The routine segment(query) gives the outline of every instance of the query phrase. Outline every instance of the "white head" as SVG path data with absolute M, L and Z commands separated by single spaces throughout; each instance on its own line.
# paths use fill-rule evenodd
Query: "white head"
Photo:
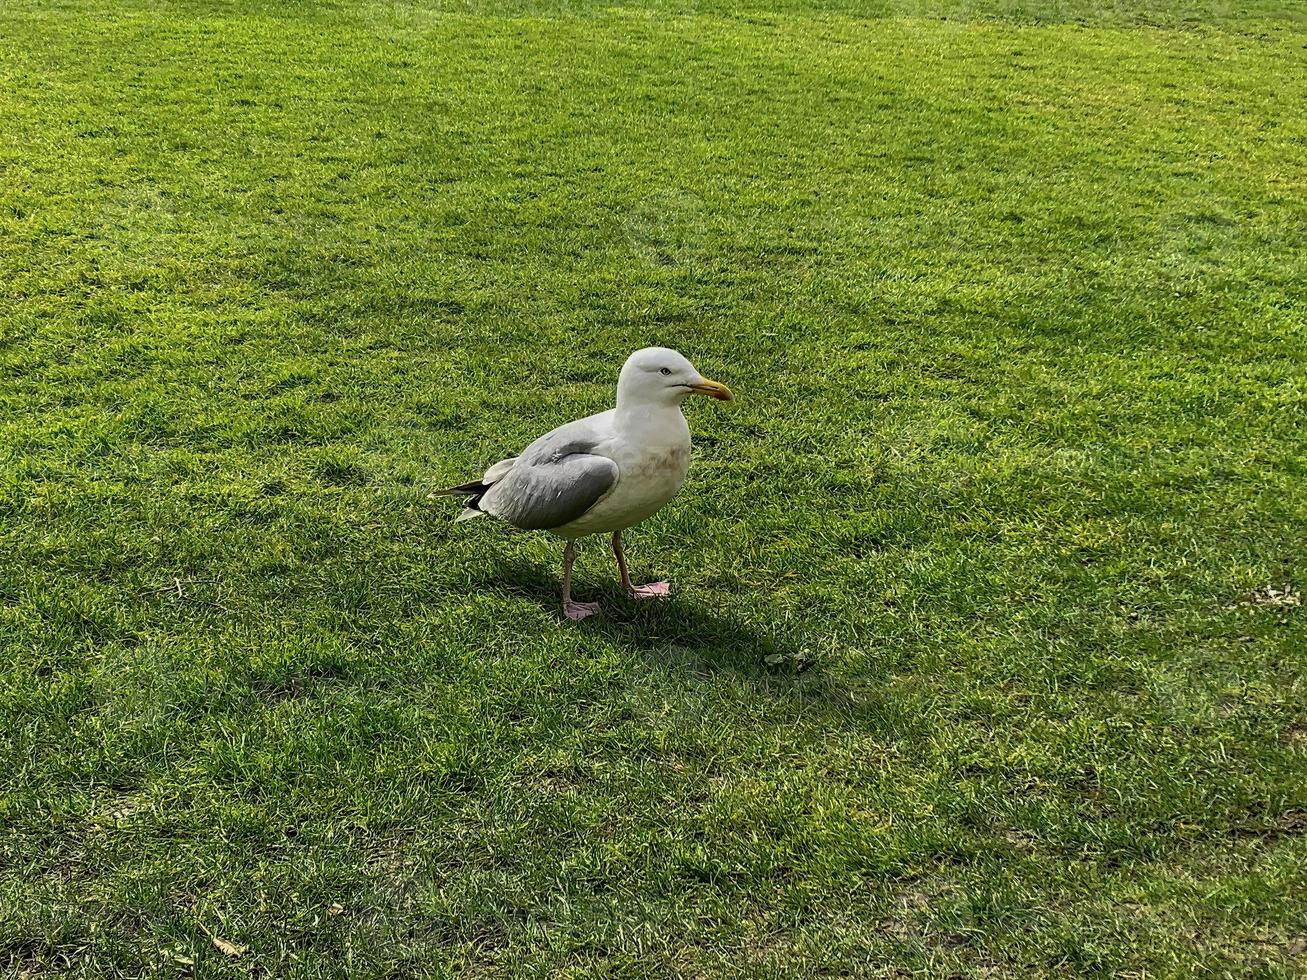
M 661 347 L 651 347 L 636 351 L 627 359 L 620 373 L 617 391 L 618 406 L 678 406 L 693 394 L 704 394 L 720 400 L 731 400 L 734 394 L 724 385 L 703 377 L 686 358 L 675 350 Z

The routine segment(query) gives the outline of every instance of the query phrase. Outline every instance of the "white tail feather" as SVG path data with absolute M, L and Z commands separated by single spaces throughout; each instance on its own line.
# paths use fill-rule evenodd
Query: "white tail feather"
M 455 522 L 461 522 L 471 520 L 480 517 L 485 516 L 485 512 L 471 508 L 464 508 L 462 512 L 456 517 Z

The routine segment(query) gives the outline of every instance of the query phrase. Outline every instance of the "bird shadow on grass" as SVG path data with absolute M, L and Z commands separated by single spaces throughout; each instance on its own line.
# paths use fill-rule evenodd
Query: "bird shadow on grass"
M 601 612 L 575 624 L 563 619 L 560 604 L 560 585 L 557 575 L 525 561 L 501 560 L 486 568 L 480 587 L 529 597 L 557 617 L 563 627 L 615 641 L 664 667 L 675 665 L 693 671 L 731 670 L 758 677 L 807 675 L 810 680 L 820 673 L 820 666 L 800 637 L 746 622 L 731 613 L 709 609 L 702 603 L 675 593 L 664 599 L 636 600 L 626 595 L 615 582 L 597 586 L 588 582 L 577 586 L 574 593 L 578 599 L 600 602 Z

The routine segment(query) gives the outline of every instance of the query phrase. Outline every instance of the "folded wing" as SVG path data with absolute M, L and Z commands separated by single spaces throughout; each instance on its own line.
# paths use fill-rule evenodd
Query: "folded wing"
M 587 512 L 615 486 L 619 477 L 618 467 L 613 460 L 596 452 L 604 434 L 606 416 L 600 415 L 568 423 L 537 439 L 502 473 L 489 472 L 497 477 L 474 506 L 522 529 L 553 529 L 569 523 Z

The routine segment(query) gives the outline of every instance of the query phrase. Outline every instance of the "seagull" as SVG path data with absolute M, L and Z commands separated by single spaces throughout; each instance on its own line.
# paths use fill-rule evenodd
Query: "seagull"
M 567 423 L 536 439 L 520 455 L 497 462 L 480 479 L 442 490 L 436 494 L 467 497 L 459 522 L 490 514 L 520 529 L 544 529 L 564 539 L 561 604 L 565 617 L 576 622 L 600 611 L 598 603 L 573 601 L 571 581 L 577 537 L 609 532 L 622 586 L 635 599 L 654 599 L 671 593 L 668 581 L 635 586 L 631 581 L 622 544 L 622 531 L 653 515 L 676 495 L 687 476 L 691 438 L 681 405 L 694 393 L 729 402 L 735 396 L 726 385 L 703 377 L 685 356 L 669 348 L 651 347 L 631 353 L 620 371 L 614 409 Z

